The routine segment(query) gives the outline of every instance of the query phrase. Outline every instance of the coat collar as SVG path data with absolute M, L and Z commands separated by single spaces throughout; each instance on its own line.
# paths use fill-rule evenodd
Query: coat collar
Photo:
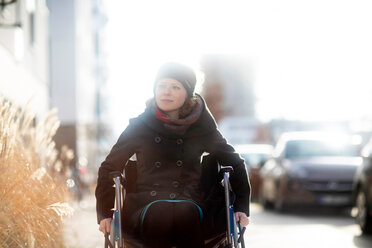
M 147 107 L 146 109 L 139 117 L 142 122 L 151 129 L 160 134 L 169 137 L 192 137 L 206 134 L 214 131 L 217 127 L 216 123 L 207 106 L 204 99 L 198 94 L 195 95 L 202 100 L 203 105 L 201 114 L 198 120 L 188 128 L 188 130 L 182 135 L 177 134 L 165 128 L 163 122 L 155 118 L 154 113 L 151 107 Z

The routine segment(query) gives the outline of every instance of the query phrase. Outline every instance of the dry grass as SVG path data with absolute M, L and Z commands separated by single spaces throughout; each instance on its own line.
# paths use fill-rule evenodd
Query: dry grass
M 72 214 L 71 209 L 65 202 L 67 198 L 67 191 L 64 181 L 64 176 L 59 172 L 64 165 L 57 157 L 62 156 L 71 158 L 71 153 L 68 149 L 64 150 L 64 154 L 59 154 L 52 139 L 59 126 L 59 122 L 53 110 L 43 121 L 34 125 L 34 115 L 26 108 L 20 108 L 10 103 L 0 96 L 0 247 L 63 247 L 62 221 L 61 216 Z M 63 161 L 68 163 L 69 159 Z

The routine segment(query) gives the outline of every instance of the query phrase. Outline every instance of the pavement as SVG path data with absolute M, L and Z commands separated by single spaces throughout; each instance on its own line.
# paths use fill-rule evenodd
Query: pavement
M 282 247 L 291 248 L 335 247 L 352 248 L 372 248 L 372 237 L 368 237 L 361 235 L 360 231 L 353 218 L 347 215 L 329 212 L 302 212 L 299 210 L 284 214 L 279 214 L 274 211 L 265 211 L 258 203 L 252 203 L 251 208 L 251 223 L 247 228 L 245 235 L 245 242 L 249 247 L 266 248 Z M 98 231 L 98 224 L 96 223 L 95 198 L 93 192 L 85 195 L 80 203 L 75 202 L 71 203 L 75 211 L 72 217 L 64 218 L 64 235 L 66 248 L 104 248 L 104 237 L 102 233 Z
M 96 220 L 95 201 L 95 197 L 93 193 L 87 193 L 80 202 L 72 202 L 71 205 L 75 210 L 73 216 L 64 218 L 64 236 L 66 248 L 104 248 L 104 237 L 102 233 L 98 229 L 98 225 Z

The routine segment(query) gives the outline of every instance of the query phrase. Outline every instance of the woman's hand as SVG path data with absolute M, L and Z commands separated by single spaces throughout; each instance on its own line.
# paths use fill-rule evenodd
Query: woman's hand
M 236 221 L 240 221 L 240 223 L 242 227 L 246 227 L 249 223 L 249 219 L 245 213 L 241 212 L 236 212 L 234 213 L 235 219 Z
M 110 233 L 112 218 L 107 218 L 100 221 L 99 231 L 100 231 L 105 234 L 106 232 L 109 233 Z

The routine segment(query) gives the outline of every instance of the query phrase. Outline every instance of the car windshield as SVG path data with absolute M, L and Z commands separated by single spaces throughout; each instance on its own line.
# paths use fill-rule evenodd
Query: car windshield
M 358 147 L 349 143 L 334 143 L 321 140 L 295 140 L 291 141 L 288 141 L 286 145 L 285 158 L 295 158 L 308 157 L 329 156 L 358 156 L 359 152 L 358 151 Z

